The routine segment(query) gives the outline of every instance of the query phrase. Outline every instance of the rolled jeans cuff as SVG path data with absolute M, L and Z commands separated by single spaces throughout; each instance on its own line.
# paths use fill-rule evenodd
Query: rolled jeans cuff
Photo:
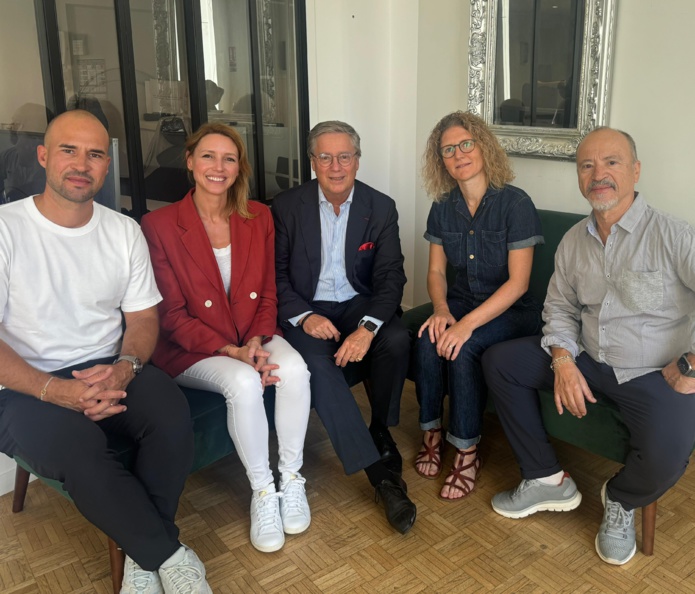
M 442 427 L 441 418 L 423 423 L 421 421 L 420 426 L 421 430 L 425 431 L 439 429 Z
M 480 442 L 481 436 L 479 435 L 473 438 L 466 439 L 458 438 L 447 432 L 446 440 L 453 445 L 458 449 L 462 450 L 466 450 L 476 445 Z

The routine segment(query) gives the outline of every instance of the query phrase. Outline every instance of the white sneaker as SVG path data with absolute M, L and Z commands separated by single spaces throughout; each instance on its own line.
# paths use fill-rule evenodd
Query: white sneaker
M 126 555 L 125 559 L 123 579 L 120 594 L 164 594 L 164 590 L 157 572 L 148 571 L 141 568 L 133 559 Z
M 169 567 L 160 566 L 158 572 L 165 594 L 212 594 L 212 590 L 205 578 L 206 571 L 202 562 L 192 550 L 184 546 L 184 552 L 182 560 L 175 564 Z
M 276 492 L 275 485 L 272 483 L 263 489 L 253 493 L 250 509 L 251 524 L 250 533 L 250 539 L 253 546 L 261 552 L 273 552 L 282 548 L 285 540 L 280 512 L 280 503 L 281 493 Z
M 282 521 L 283 529 L 286 534 L 298 534 L 307 530 L 311 522 L 311 514 L 305 491 L 305 484 L 306 480 L 298 473 L 287 473 L 283 472 L 280 485 L 280 489 L 282 493 L 282 497 L 280 501 L 280 510 Z

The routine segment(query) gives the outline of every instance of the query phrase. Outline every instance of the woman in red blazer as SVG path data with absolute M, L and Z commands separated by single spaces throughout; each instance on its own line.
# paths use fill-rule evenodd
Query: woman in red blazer
M 159 304 L 161 332 L 152 361 L 172 376 L 180 385 L 222 393 L 227 401 L 229 432 L 249 478 L 253 492 L 251 503 L 251 543 L 259 550 L 272 553 L 284 545 L 284 533 L 296 534 L 307 529 L 311 519 L 304 486 L 305 480 L 300 474 L 310 406 L 309 372 L 301 356 L 282 338 L 277 327 L 277 306 L 274 259 L 274 227 L 268 206 L 248 200 L 251 169 L 241 137 L 231 126 L 208 122 L 186 140 L 186 164 L 196 186 L 181 201 L 154 211 L 143 218 L 142 227 L 150 249 L 155 276 L 164 300 Z M 280 489 L 277 493 L 269 463 L 268 425 L 263 402 L 264 387 L 275 384 L 276 392 L 275 420 L 279 446 Z

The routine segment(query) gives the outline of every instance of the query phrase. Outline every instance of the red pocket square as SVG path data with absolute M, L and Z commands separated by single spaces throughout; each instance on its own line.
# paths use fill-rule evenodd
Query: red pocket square
M 375 245 L 373 242 L 368 242 L 363 244 L 359 247 L 358 251 L 365 251 L 369 250 L 374 249 Z

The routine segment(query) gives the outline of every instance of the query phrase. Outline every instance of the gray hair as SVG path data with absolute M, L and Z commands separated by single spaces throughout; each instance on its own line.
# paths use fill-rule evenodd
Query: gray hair
M 638 160 L 637 149 L 636 144 L 632 136 L 628 133 L 622 130 L 614 128 L 607 126 L 600 126 L 595 128 L 584 136 L 579 143 L 581 145 L 585 138 L 589 136 L 591 133 L 603 130 L 610 130 L 618 133 L 622 135 L 628 142 L 631 152 L 632 159 L 634 165 Z M 577 150 L 579 148 L 578 144 Z
M 317 123 L 311 130 L 307 140 L 309 157 L 313 157 L 318 137 L 324 134 L 331 133 L 343 133 L 349 136 L 357 157 L 361 157 L 360 137 L 354 128 L 348 124 L 341 121 L 334 120 Z

